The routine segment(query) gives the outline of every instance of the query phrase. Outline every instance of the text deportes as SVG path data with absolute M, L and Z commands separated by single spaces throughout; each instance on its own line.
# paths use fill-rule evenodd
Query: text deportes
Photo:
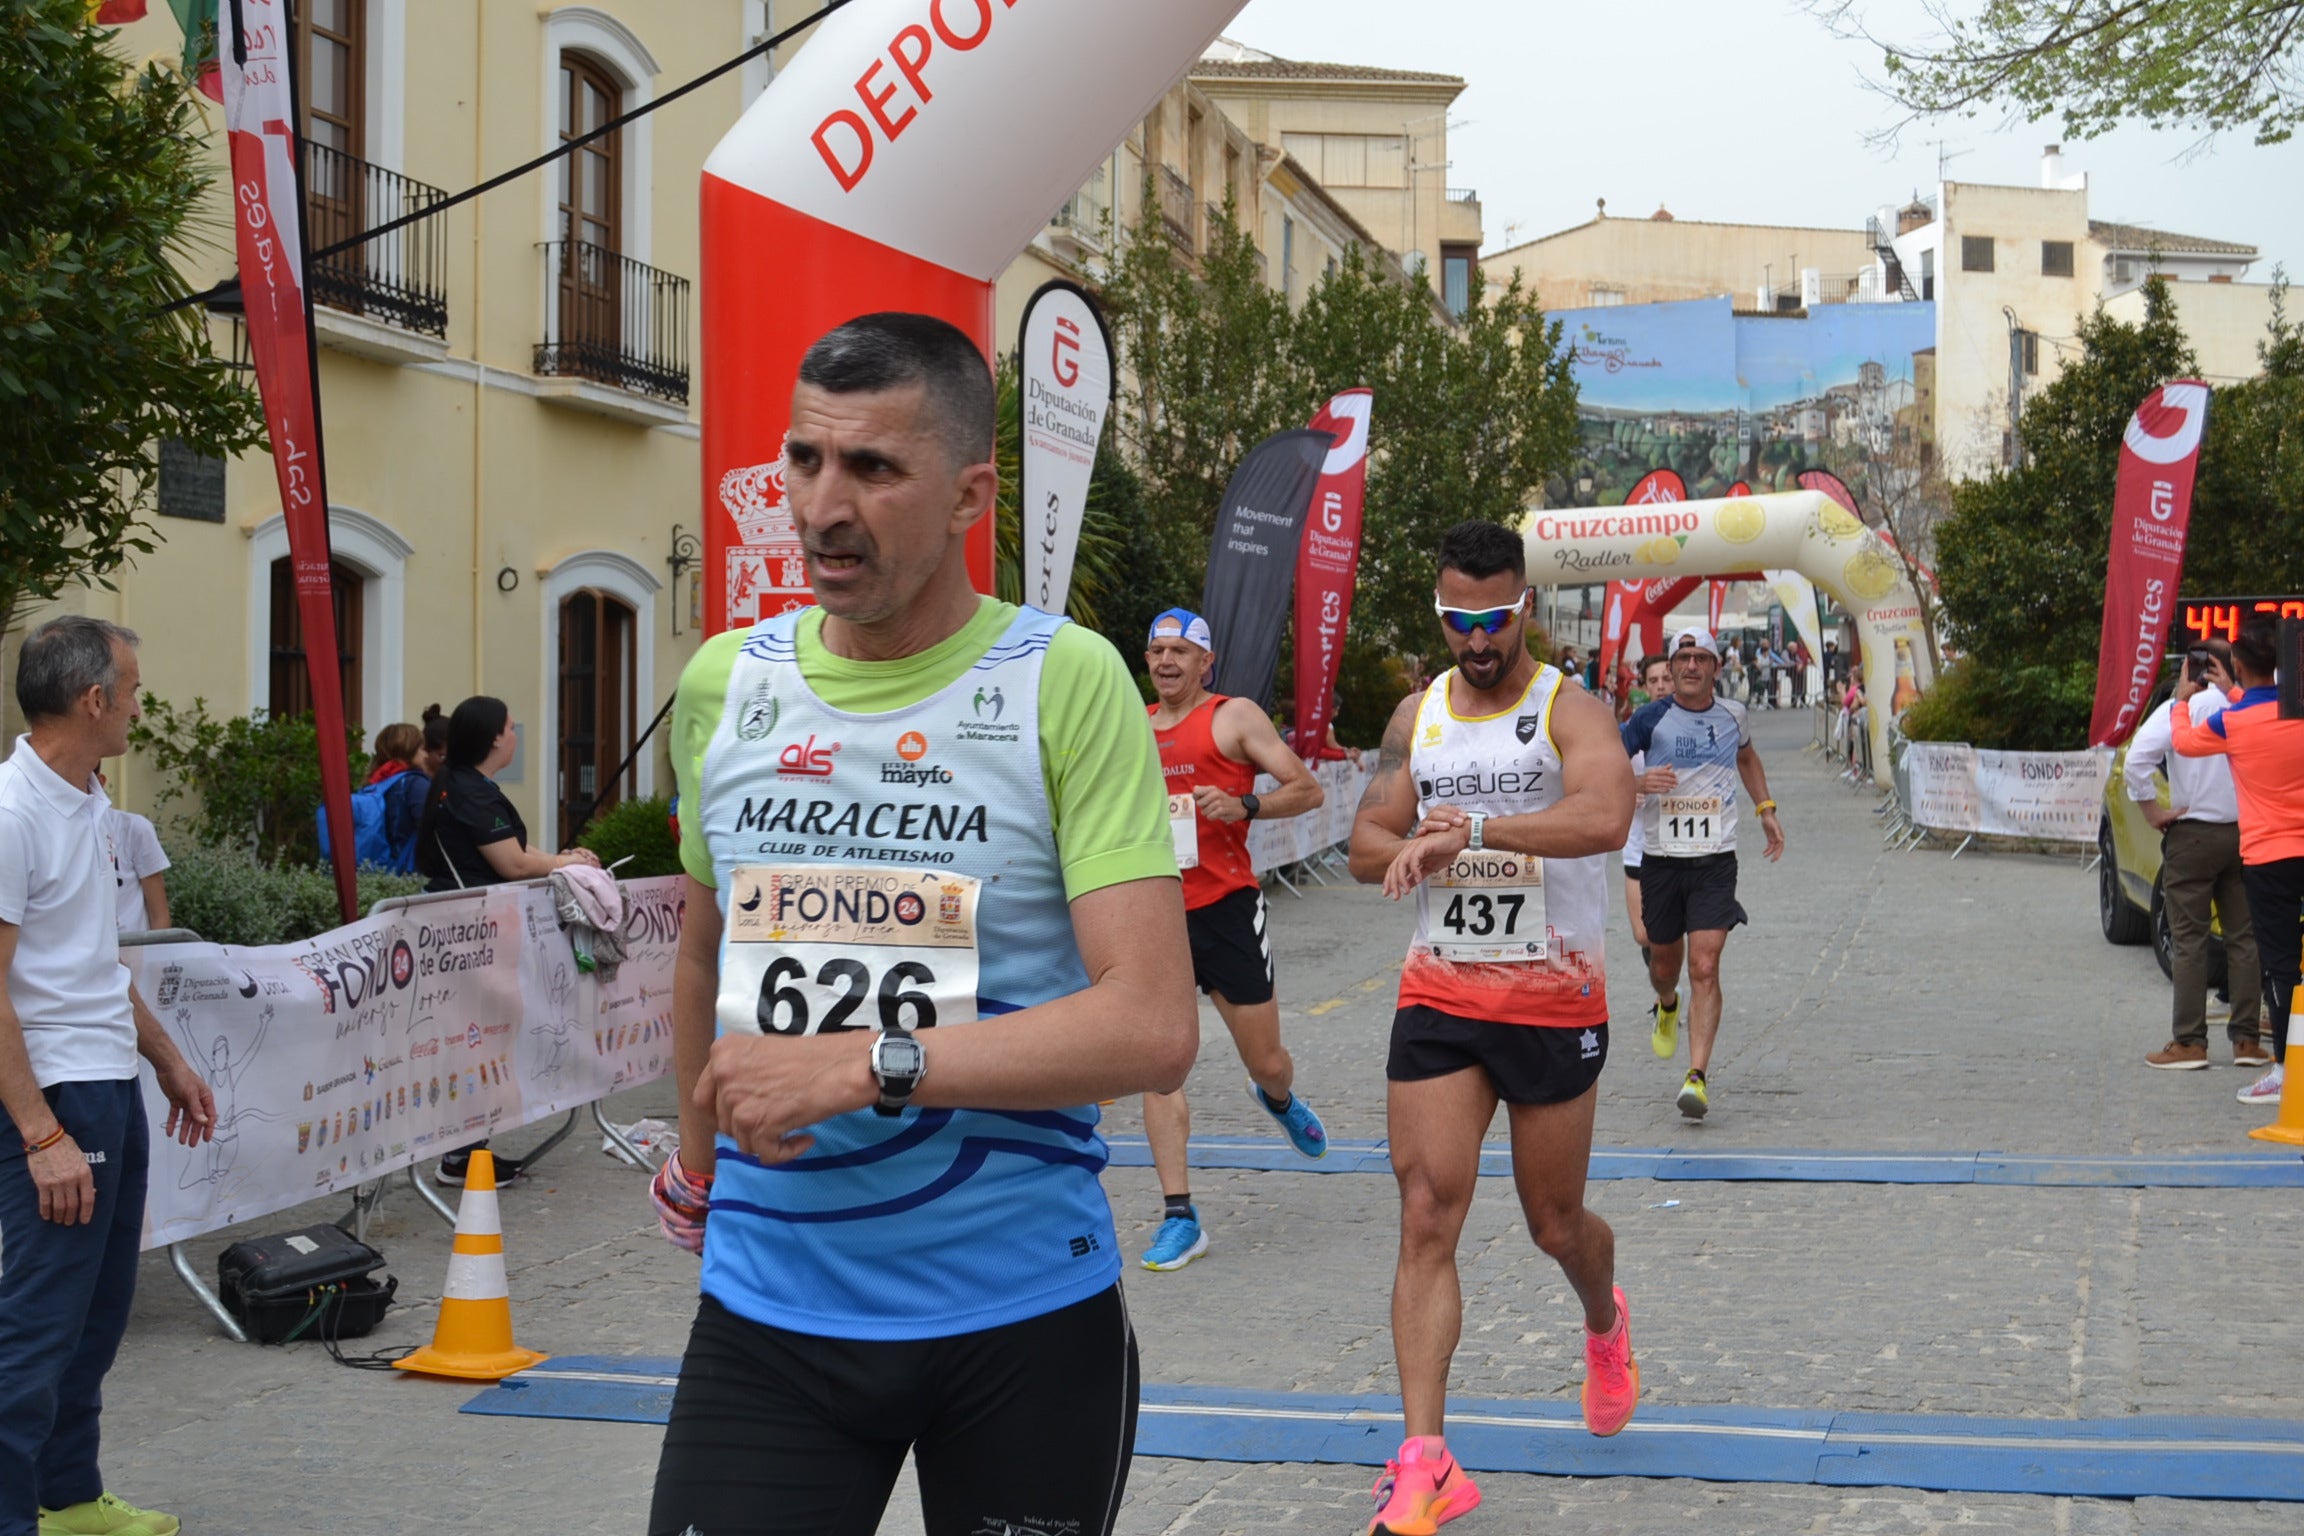
M 899 28 L 886 47 L 884 58 L 877 56 L 858 78 L 854 87 L 864 111 L 838 107 L 826 115 L 810 138 L 843 193 L 855 190 L 870 170 L 875 152 L 875 124 L 885 142 L 894 143 L 934 98 L 923 72 L 938 42 L 957 52 L 970 52 L 985 42 L 994 28 L 994 0 L 929 0 L 925 26 L 917 22 Z M 893 115 L 889 108 L 900 92 L 897 83 L 880 79 L 889 64 L 910 88 L 915 101 Z M 999 10 L 1012 9 L 1017 0 L 999 0 Z M 955 28 L 955 16 L 964 24 Z

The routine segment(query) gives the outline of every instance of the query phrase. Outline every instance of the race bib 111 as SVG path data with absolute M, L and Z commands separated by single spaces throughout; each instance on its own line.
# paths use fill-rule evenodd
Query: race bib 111
M 1659 797 L 1658 808 L 1659 834 L 1652 851 L 1665 856 L 1694 856 L 1720 852 L 1724 845 L 1724 802 L 1719 796 L 1676 796 L 1667 794 Z

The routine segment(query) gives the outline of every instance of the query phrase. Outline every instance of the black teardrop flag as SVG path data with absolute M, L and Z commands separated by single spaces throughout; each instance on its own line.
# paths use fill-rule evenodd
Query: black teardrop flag
M 1230 479 L 1217 516 L 1200 611 L 1209 624 L 1217 656 L 1214 692 L 1251 699 L 1266 710 L 1270 708 L 1303 527 L 1333 435 L 1323 431 L 1300 429 L 1273 434 L 1248 453 Z

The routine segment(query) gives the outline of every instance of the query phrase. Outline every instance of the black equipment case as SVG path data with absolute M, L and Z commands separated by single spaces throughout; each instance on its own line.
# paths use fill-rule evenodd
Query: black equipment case
M 257 1343 L 284 1343 L 303 1337 L 334 1339 L 364 1336 L 373 1330 L 391 1304 L 398 1281 L 387 1276 L 381 1285 L 371 1276 L 387 1262 L 382 1254 L 333 1225 L 321 1224 L 293 1232 L 270 1234 L 233 1244 L 218 1257 L 219 1293 L 226 1307 Z

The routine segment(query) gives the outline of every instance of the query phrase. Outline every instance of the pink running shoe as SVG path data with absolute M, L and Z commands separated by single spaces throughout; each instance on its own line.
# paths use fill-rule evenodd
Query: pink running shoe
M 1606 1337 L 1586 1332 L 1587 1379 L 1582 1392 L 1583 1417 L 1591 1434 L 1604 1437 L 1618 1433 L 1633 1416 L 1638 1397 L 1640 1376 L 1629 1335 L 1628 1304 L 1620 1287 L 1613 1289 L 1618 1316 L 1614 1329 Z
M 1381 1507 L 1368 1528 L 1368 1536 L 1432 1536 L 1439 1526 L 1478 1507 L 1482 1496 L 1439 1437 L 1410 1437 L 1403 1441 L 1397 1459 L 1390 1461 L 1371 1492 Z

